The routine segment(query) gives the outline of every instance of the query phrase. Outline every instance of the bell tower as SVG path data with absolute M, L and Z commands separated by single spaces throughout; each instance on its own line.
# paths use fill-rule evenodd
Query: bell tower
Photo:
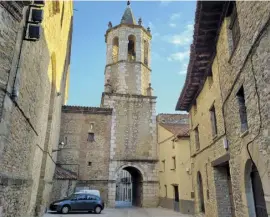
M 130 6 L 130 2 L 129 1 L 125 10 L 119 25 L 113 26 L 110 21 L 105 36 L 105 40 L 107 47 L 105 74 L 105 92 L 107 92 L 106 86 L 110 86 L 109 90 L 115 93 L 142 95 L 147 95 L 151 77 L 151 35 L 150 28 L 146 29 L 143 27 L 141 18 L 139 19 L 137 24 Z
M 153 94 L 153 90 L 151 86 L 151 35 L 150 28 L 143 27 L 141 18 L 136 22 L 130 6 L 129 0 L 119 25 L 113 26 L 110 21 L 105 36 L 105 40 L 107 47 L 106 58 L 104 91 L 102 96 L 101 107 L 113 108 L 111 126 L 110 155 L 109 163 L 108 202 L 110 207 L 114 207 L 118 204 L 116 191 L 119 195 L 119 185 L 117 181 L 121 175 L 123 170 L 128 171 L 131 176 L 132 182 L 131 204 L 135 206 L 152 207 L 156 207 L 158 203 L 158 169 L 156 123 L 156 113 L 155 109 L 156 103 L 156 98 Z

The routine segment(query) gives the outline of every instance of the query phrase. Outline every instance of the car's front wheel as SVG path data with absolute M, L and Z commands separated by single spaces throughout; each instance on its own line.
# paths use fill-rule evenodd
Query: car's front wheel
M 102 209 L 100 206 L 96 206 L 94 210 L 94 211 L 96 214 L 100 214 L 102 210 Z
M 63 206 L 61 210 L 62 214 L 66 214 L 69 213 L 70 209 L 70 207 L 65 205 L 66 206 Z

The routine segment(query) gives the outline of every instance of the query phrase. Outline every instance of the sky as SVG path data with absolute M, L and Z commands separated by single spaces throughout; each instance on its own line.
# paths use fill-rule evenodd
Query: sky
M 156 107 L 157 113 L 176 113 L 175 108 L 180 93 L 185 81 L 187 67 L 189 59 L 190 46 L 193 38 L 193 29 L 196 1 L 190 1 L 186 2 L 180 1 L 176 2 L 168 1 L 131 1 L 131 7 L 136 20 L 141 17 L 145 28 L 150 27 L 152 35 L 152 70 L 151 81 L 155 96 L 157 96 L 157 103 Z M 114 26 L 119 24 L 126 7 L 126 1 L 74 1 L 74 18 L 71 60 L 70 83 L 68 105 L 92 106 L 99 107 L 101 100 L 101 96 L 104 89 L 104 75 L 106 56 L 106 45 L 104 36 L 110 20 Z

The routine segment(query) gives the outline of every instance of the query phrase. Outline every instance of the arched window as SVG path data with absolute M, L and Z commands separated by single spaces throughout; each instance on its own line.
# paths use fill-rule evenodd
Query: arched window
M 113 40 L 112 56 L 113 62 L 114 63 L 116 63 L 118 61 L 119 47 L 119 41 L 118 37 L 115 37 Z
M 148 41 L 144 40 L 144 64 L 147 65 L 148 65 L 148 60 L 149 56 L 148 58 L 149 49 L 149 45 Z
M 128 38 L 128 61 L 135 61 L 136 59 L 135 45 L 136 39 L 134 35 L 130 35 Z

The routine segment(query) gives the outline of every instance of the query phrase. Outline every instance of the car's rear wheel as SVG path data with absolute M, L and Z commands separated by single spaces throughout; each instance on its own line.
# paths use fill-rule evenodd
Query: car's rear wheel
M 63 206 L 61 210 L 62 214 L 65 214 L 69 213 L 70 209 L 70 207 L 68 206 Z
M 94 210 L 94 211 L 96 214 L 100 214 L 102 210 L 102 209 L 100 206 L 96 206 Z

